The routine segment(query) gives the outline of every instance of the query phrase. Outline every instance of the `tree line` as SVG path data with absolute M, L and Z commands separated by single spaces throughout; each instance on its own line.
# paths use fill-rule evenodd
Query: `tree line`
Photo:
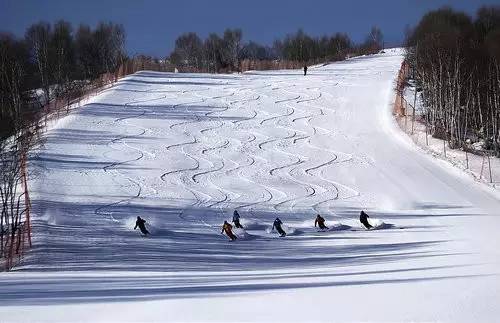
M 484 149 L 491 150 L 500 156 L 500 6 L 486 6 L 479 9 L 474 17 L 447 7 L 432 11 L 424 15 L 416 27 L 407 34 L 407 60 L 411 65 L 425 104 L 425 119 L 433 135 L 447 140 L 452 148 L 470 148 L 471 142 L 482 141 Z
M 123 26 L 111 23 L 100 23 L 93 29 L 86 25 L 80 25 L 75 32 L 69 22 L 59 21 L 53 24 L 41 22 L 32 25 L 27 29 L 24 38 L 17 38 L 7 33 L 0 33 L 0 138 L 7 136 L 21 127 L 24 120 L 21 115 L 55 98 L 61 97 L 87 82 L 97 79 L 101 74 L 114 72 L 125 58 L 124 48 L 125 34 Z
M 32 146 L 39 142 L 40 126 L 39 122 L 46 107 L 55 102 L 72 98 L 79 97 L 85 89 L 103 74 L 114 72 L 125 58 L 124 51 L 125 32 L 122 26 L 111 23 L 100 23 L 93 29 L 86 25 L 80 25 L 75 32 L 68 22 L 60 21 L 53 24 L 42 22 L 34 24 L 27 29 L 24 37 L 19 38 L 7 33 L 0 33 L 0 209 L 0 259 L 4 259 L 7 270 L 11 267 L 13 257 L 20 254 L 26 235 L 30 236 L 29 219 L 29 199 L 27 181 L 27 163 L 29 152 Z
M 296 33 L 290 34 L 281 39 L 275 40 L 272 46 L 262 45 L 254 41 L 242 42 L 243 33 L 241 29 L 226 29 L 221 36 L 215 33 L 210 33 L 207 38 L 203 39 L 193 32 L 182 34 L 175 40 L 175 47 L 168 59 L 171 63 L 182 70 L 213 72 L 234 71 L 240 71 L 242 60 L 265 61 L 272 61 L 285 60 L 307 64 L 345 59 L 349 55 L 370 54 L 375 53 L 383 48 L 383 36 L 381 30 L 377 27 L 372 27 L 364 42 L 360 44 L 355 44 L 346 33 L 336 33 L 319 37 L 310 36 L 300 29 Z

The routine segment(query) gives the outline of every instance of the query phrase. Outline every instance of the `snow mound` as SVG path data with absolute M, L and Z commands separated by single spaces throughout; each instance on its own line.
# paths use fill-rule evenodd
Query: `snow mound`
M 245 230 L 264 230 L 269 227 L 268 226 L 267 224 L 261 223 L 257 221 L 249 219 L 241 219 L 240 221 Z
M 123 227 L 127 229 L 132 229 L 136 226 L 135 225 L 137 218 L 132 216 L 130 217 L 125 218 L 122 222 Z M 148 224 L 147 222 L 146 224 Z
M 395 225 L 386 223 L 379 219 L 374 219 L 370 218 L 369 220 L 368 218 L 369 223 L 371 224 L 373 228 L 370 230 L 377 230 L 393 228 L 394 226 Z
M 244 229 L 239 228 L 235 228 L 234 227 L 233 232 L 237 237 L 240 240 L 250 240 L 255 239 L 255 236 L 251 234 L 250 234 Z
M 305 221 L 294 224 L 293 225 L 294 228 L 299 228 L 303 229 L 308 228 L 313 228 L 314 226 L 314 219 L 312 220 L 305 220 Z
M 351 226 L 343 224 L 337 221 L 331 221 L 326 223 L 329 229 L 326 231 L 338 231 L 347 230 L 351 229 Z
M 345 225 L 337 221 L 331 220 L 326 220 L 326 226 L 329 228 L 321 231 L 327 232 L 325 231 L 335 231 L 348 230 L 352 228 L 348 225 Z M 308 220 L 295 224 L 291 227 L 292 229 L 301 232 L 299 233 L 303 233 L 304 229 L 315 230 L 319 230 L 319 228 L 315 227 L 314 226 L 314 220 Z
M 283 230 L 285 231 L 287 236 L 289 236 L 298 235 L 303 233 L 303 231 L 294 227 L 291 227 L 286 225 L 282 225 Z M 278 234 L 277 230 L 272 230 L 272 226 L 270 226 L 266 228 L 266 233 L 270 235 L 275 236 L 273 235 L 279 236 L 279 232 Z
M 287 225 L 283 225 L 282 227 L 283 229 L 287 234 L 288 235 L 298 235 L 303 233 L 303 230 L 301 230 L 298 228 L 292 227 Z
M 146 222 L 146 228 L 151 234 L 156 235 L 165 235 L 168 233 L 172 233 L 171 231 L 161 227 L 157 221 L 154 217 L 150 217 L 152 218 L 142 218 L 147 221 Z M 128 231 L 130 231 L 134 232 L 134 228 L 136 223 L 137 217 L 135 216 L 129 216 L 119 221 L 121 226 Z M 138 227 L 135 231 L 139 231 Z

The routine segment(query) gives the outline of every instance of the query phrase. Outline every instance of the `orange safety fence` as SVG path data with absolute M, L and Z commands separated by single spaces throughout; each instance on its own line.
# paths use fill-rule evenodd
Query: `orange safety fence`
M 408 104 L 407 103 L 403 96 L 404 89 L 406 82 L 407 77 L 409 73 L 409 64 L 404 60 L 401 65 L 401 67 L 398 73 L 397 81 L 396 86 L 396 95 L 394 105 L 394 114 L 399 117 L 404 115 L 405 117 Z

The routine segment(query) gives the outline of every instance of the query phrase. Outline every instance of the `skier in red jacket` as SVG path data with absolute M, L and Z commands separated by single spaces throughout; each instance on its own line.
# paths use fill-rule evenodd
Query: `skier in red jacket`
M 228 237 L 232 240 L 236 240 L 237 238 L 232 231 L 232 225 L 230 224 L 226 221 L 224 221 L 224 222 L 221 233 L 222 235 L 225 232 Z

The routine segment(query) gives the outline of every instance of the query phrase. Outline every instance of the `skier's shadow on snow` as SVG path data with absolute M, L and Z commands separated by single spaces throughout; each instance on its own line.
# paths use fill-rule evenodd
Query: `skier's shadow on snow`
M 285 283 L 273 282 L 273 278 L 269 275 L 255 276 L 251 274 L 239 275 L 204 276 L 199 274 L 193 275 L 183 275 L 173 281 L 172 276 L 153 275 L 149 277 L 127 276 L 120 275 L 114 276 L 108 274 L 101 276 L 86 277 L 75 275 L 70 275 L 46 277 L 26 277 L 22 280 L 4 276 L 0 278 L 1 287 L 0 294 L 0 300 L 3 305 L 50 305 L 80 303 L 138 301 L 189 298 L 197 298 L 211 296 L 231 296 L 231 294 L 240 293 L 287 290 L 307 288 L 398 284 L 461 279 L 474 279 L 492 275 L 487 274 L 439 275 L 432 275 L 437 271 L 461 266 L 426 266 L 407 269 L 380 270 L 339 273 L 281 274 L 280 279 L 286 278 L 321 279 L 321 282 L 297 283 Z M 390 275 L 406 274 L 415 273 L 417 277 L 391 278 L 369 278 L 378 275 L 382 277 Z M 29 285 L 28 289 L 20 289 L 24 284 Z M 423 276 L 426 272 L 430 272 L 430 276 Z M 223 285 L 215 282 L 224 281 Z M 355 276 L 360 278 L 348 277 Z
M 250 217 L 256 224 L 249 228 L 247 234 L 234 243 L 228 244 L 228 238 L 221 234 L 221 226 L 224 220 L 230 220 L 230 216 L 208 209 L 181 209 L 164 206 L 146 206 L 127 199 L 124 203 L 105 205 L 47 201 L 33 201 L 38 214 L 52 214 L 53 222 L 47 223 L 42 220 L 35 223 L 54 237 L 46 247 L 53 251 L 40 260 L 46 270 L 63 267 L 67 260 L 74 261 L 71 268 L 81 270 L 91 270 L 96 269 L 90 263 L 77 261 L 79 256 L 84 254 L 104 268 L 114 269 L 119 267 L 137 270 L 157 270 L 161 271 L 174 270 L 178 266 L 170 261 L 174 258 L 183 262 L 185 270 L 234 269 L 248 268 L 244 264 L 251 264 L 254 269 L 268 269 L 285 267 L 292 263 L 303 263 L 307 266 L 313 266 L 315 261 L 322 264 L 334 261 L 341 255 L 350 256 L 339 261 L 346 262 L 382 262 L 382 257 L 398 258 L 419 252 L 419 248 L 439 241 L 418 241 L 413 244 L 400 243 L 388 244 L 374 244 L 367 246 L 347 242 L 358 240 L 364 236 L 348 230 L 339 230 L 340 236 L 335 229 L 323 233 L 317 232 L 312 219 L 308 228 L 297 228 L 285 238 L 279 238 L 277 233 L 267 232 L 277 214 L 270 212 L 241 215 Z M 132 230 L 137 214 L 145 219 L 152 234 L 145 239 L 137 232 Z M 304 242 L 314 239 L 311 235 L 326 240 L 345 240 L 346 244 L 339 246 L 311 246 Z M 304 213 L 299 212 L 295 214 L 280 215 L 285 224 L 293 228 L 293 222 L 307 219 Z M 243 252 L 250 256 L 233 263 L 227 248 L 233 248 L 231 253 Z M 130 197 L 124 195 L 109 198 L 118 202 Z M 369 255 L 344 254 L 357 251 L 369 252 Z M 389 252 L 398 251 L 403 254 L 385 254 Z M 286 253 L 290 250 L 294 251 L 291 255 Z M 59 255 L 59 250 L 66 250 Z M 196 254 L 200 258 L 192 258 Z M 303 255 L 310 256 L 307 260 Z M 179 217 L 183 211 L 183 218 Z
M 250 228 L 248 238 L 230 242 L 220 233 L 223 220 L 230 220 L 232 209 L 225 213 L 218 210 L 199 208 L 180 208 L 167 205 L 147 205 L 132 201 L 110 206 L 101 213 L 95 213 L 96 208 L 107 206 L 96 203 L 77 203 L 46 200 L 33 200 L 33 212 L 38 215 L 33 224 L 38 240 L 21 270 L 48 271 L 48 278 L 27 278 L 0 277 L 0 301 L 5 304 L 19 302 L 27 304 L 61 304 L 71 302 L 115 301 L 141 299 L 196 297 L 215 293 L 223 295 L 228 293 L 315 287 L 397 283 L 456 278 L 460 276 L 440 275 L 438 267 L 429 275 L 424 275 L 429 268 L 414 269 L 418 277 L 382 278 L 361 272 L 353 279 L 322 283 L 283 283 L 271 275 L 261 280 L 242 285 L 242 278 L 230 277 L 237 272 L 245 272 L 250 280 L 253 272 L 270 270 L 292 274 L 299 268 L 295 275 L 303 275 L 304 269 L 343 268 L 341 273 L 331 275 L 349 276 L 359 270 L 360 266 L 393 263 L 407 264 L 411 260 L 445 259 L 461 255 L 439 251 L 446 240 L 429 240 L 425 238 L 416 241 L 372 240 L 375 233 L 362 234 L 348 230 L 317 233 L 313 227 L 314 219 L 304 212 L 278 214 L 285 224 L 310 221 L 310 229 L 297 228 L 313 235 L 300 234 L 283 238 L 271 234 L 255 235 Z M 258 232 L 269 226 L 277 215 L 275 212 L 241 212 L 242 217 L 255 221 L 253 228 Z M 106 277 L 87 278 L 70 274 L 50 276 L 50 271 L 105 271 Z M 137 214 L 144 218 L 151 235 L 144 237 L 133 227 Z M 137 272 L 156 272 L 160 277 L 120 277 L 124 271 Z M 356 220 L 356 209 L 338 209 L 339 219 Z M 311 273 L 310 278 L 321 277 L 322 273 Z M 194 201 L 171 201 L 186 205 Z M 394 235 L 401 231 L 389 229 Z M 385 218 L 380 212 L 375 217 Z M 18 289 L 27 285 L 30 289 Z

